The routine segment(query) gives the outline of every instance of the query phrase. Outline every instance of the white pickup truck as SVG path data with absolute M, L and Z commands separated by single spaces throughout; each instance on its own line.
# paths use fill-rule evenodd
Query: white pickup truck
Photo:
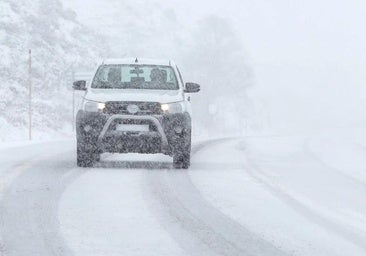
M 81 167 L 91 167 L 95 162 L 100 160 L 100 154 L 105 152 L 120 153 L 162 153 L 173 157 L 173 164 L 175 168 L 189 168 L 190 164 L 191 138 L 191 110 L 190 99 L 187 94 L 200 91 L 200 85 L 193 83 L 184 84 L 182 76 L 178 68 L 172 61 L 132 58 L 130 59 L 115 59 L 105 60 L 97 69 L 93 79 L 88 85 L 85 81 L 75 81 L 72 87 L 76 90 L 84 90 L 85 94 L 80 108 L 77 113 L 76 121 L 77 141 L 77 165 Z

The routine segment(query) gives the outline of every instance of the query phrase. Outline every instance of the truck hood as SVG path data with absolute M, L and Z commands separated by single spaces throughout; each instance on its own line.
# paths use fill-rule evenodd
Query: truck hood
M 100 102 L 117 101 L 126 101 L 149 102 L 154 102 L 165 103 L 182 101 L 184 99 L 182 91 L 178 90 L 147 90 L 125 89 L 88 89 L 84 99 Z

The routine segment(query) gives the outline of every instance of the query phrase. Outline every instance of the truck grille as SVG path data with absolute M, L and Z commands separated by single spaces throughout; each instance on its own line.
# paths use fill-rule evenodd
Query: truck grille
M 130 114 L 139 115 L 146 115 L 161 114 L 162 112 L 160 103 L 154 102 L 106 102 L 105 106 L 104 113 L 109 114 L 123 114 L 132 115 Z M 135 105 L 137 106 L 139 110 L 135 113 L 131 113 L 127 110 L 129 105 Z

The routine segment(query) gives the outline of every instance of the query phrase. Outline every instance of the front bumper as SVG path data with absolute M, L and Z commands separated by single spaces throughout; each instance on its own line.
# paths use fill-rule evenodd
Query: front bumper
M 78 140 L 83 140 L 92 141 L 99 150 L 101 152 L 128 153 L 128 152 L 143 153 L 162 153 L 171 155 L 177 143 L 188 143 L 184 135 L 191 133 L 191 119 L 188 113 L 155 115 L 130 115 L 110 114 L 87 112 L 80 110 L 77 115 L 76 120 L 77 134 Z M 115 128 L 117 123 L 134 124 L 149 124 L 150 128 L 150 132 L 125 132 L 117 131 Z M 177 133 L 177 127 L 181 128 L 183 132 Z
M 117 120 L 133 120 L 148 121 L 152 123 L 156 128 L 158 132 L 146 132 L 130 133 L 130 136 L 143 136 L 149 138 L 149 137 L 153 137 L 160 136 L 161 142 L 161 151 L 163 152 L 167 152 L 168 150 L 168 143 L 166 135 L 163 128 L 161 124 L 156 117 L 152 116 L 144 116 L 124 115 L 120 115 L 116 114 L 109 117 L 102 130 L 99 136 L 98 135 L 98 139 L 97 143 L 100 145 L 103 145 L 103 140 L 108 132 L 111 126 L 112 122 L 116 121 Z M 128 133 L 128 132 L 118 132 L 114 131 L 110 133 L 117 135 L 120 133 L 122 137 L 126 137 Z

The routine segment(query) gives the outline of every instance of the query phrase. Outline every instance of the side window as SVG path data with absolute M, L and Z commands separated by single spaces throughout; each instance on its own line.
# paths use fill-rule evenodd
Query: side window
M 176 67 L 178 72 L 179 78 L 184 88 L 184 85 L 185 87 L 184 83 L 181 73 L 177 65 Z
M 176 84 L 177 83 L 176 78 L 174 74 L 174 73 L 173 69 L 169 68 L 168 69 L 164 69 L 167 71 L 168 75 L 168 80 L 167 82 Z

